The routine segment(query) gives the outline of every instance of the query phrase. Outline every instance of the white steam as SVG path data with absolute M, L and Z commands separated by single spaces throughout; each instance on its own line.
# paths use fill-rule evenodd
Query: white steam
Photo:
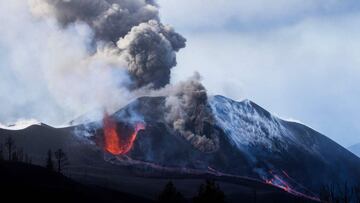
M 175 65 L 175 52 L 184 46 L 185 40 L 170 28 L 162 25 L 157 20 L 158 12 L 155 3 L 141 0 L 133 1 L 116 1 L 96 0 L 89 1 L 77 0 L 70 1 L 22 0 L 0 1 L 0 22 L 2 27 L 0 31 L 0 88 L 1 110 L 0 122 L 6 123 L 15 121 L 19 118 L 29 119 L 34 118 L 53 125 L 63 124 L 87 112 L 96 109 L 105 109 L 113 111 L 127 103 L 135 96 L 129 89 L 147 85 L 161 87 L 168 83 L 170 75 L 170 68 Z M 146 30 L 150 31 L 154 37 L 146 38 Z M 155 44 L 152 38 L 161 40 L 161 44 Z M 146 47 L 141 47 L 145 41 L 151 43 Z M 154 83 L 161 80 L 165 81 L 160 84 Z

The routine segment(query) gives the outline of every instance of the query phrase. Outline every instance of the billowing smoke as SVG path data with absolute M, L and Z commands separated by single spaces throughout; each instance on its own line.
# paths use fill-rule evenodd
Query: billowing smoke
M 94 44 L 95 48 L 100 44 L 105 44 L 109 48 L 114 49 L 113 53 L 116 57 L 124 59 L 128 67 L 128 72 L 132 80 L 131 89 L 138 88 L 149 85 L 155 88 L 159 88 L 164 86 L 170 82 L 170 69 L 176 65 L 176 58 L 175 53 L 185 46 L 185 39 L 170 27 L 161 24 L 158 15 L 158 9 L 153 1 L 139 0 L 32 0 L 33 13 L 40 17 L 55 17 L 63 28 L 78 22 L 82 22 L 91 27 L 94 32 Z
M 205 152 L 210 152 L 218 149 L 218 140 L 215 134 L 206 132 L 206 125 L 214 122 L 207 104 L 207 96 L 205 88 L 199 81 L 198 75 L 184 82 L 169 86 L 171 70 L 176 64 L 176 52 L 185 47 L 186 40 L 172 28 L 160 22 L 158 8 L 155 2 L 151 0 L 15 0 L 0 2 L 0 22 L 2 26 L 0 30 L 0 58 L 2 62 L 0 66 L 0 98 L 8 105 L 0 118 L 1 123 L 8 114 L 21 118 L 25 117 L 32 118 L 54 125 L 73 119 L 95 109 L 100 109 L 98 113 L 89 113 L 85 115 L 102 116 L 104 108 L 111 113 L 138 96 L 162 94 L 167 97 L 166 103 L 167 115 L 166 120 L 170 126 L 197 148 Z M 10 77 L 16 78 L 14 80 L 4 79 Z M 13 13 L 17 13 L 16 17 L 11 17 Z M 12 95 L 8 97 L 3 95 Z
M 168 110 L 166 120 L 173 125 L 171 126 L 176 130 L 195 147 L 204 152 L 212 152 L 217 150 L 219 146 L 219 141 L 216 132 L 209 132 L 209 126 L 214 126 L 214 119 L 208 104 L 208 99 L 205 87 L 199 82 L 200 78 L 199 74 L 195 74 L 193 77 L 184 82 L 182 82 L 173 87 L 173 88 L 166 100 L 166 106 Z
M 65 27 L 79 21 L 84 22 L 90 26 L 95 32 L 95 38 L 98 40 L 109 41 L 116 43 L 119 39 L 121 37 L 125 36 L 133 27 L 150 20 L 155 20 L 159 21 L 158 13 L 158 9 L 153 1 L 141 0 L 30 0 L 32 8 L 35 15 L 42 16 L 49 16 L 47 17 L 55 16 L 61 26 Z
M 185 46 L 185 41 L 183 37 L 174 32 L 171 27 L 165 26 L 154 20 L 148 21 L 150 22 L 142 23 L 138 26 L 132 28 L 130 32 L 125 37 L 120 39 L 117 44 L 122 54 L 124 54 L 129 64 L 128 70 L 135 83 L 133 85 L 136 87 L 141 87 L 149 84 L 156 88 L 162 87 L 170 82 L 170 69 L 176 65 L 176 55 L 174 53 Z

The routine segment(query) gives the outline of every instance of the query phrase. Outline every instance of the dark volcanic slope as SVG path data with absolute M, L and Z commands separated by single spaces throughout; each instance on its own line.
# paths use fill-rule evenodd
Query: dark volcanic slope
M 152 201 L 116 191 L 98 187 L 82 185 L 58 173 L 50 171 L 42 167 L 21 163 L 2 161 L 0 164 L 0 176 L 1 182 L 0 187 L 2 199 L 12 200 L 14 202 L 26 199 L 27 201 L 34 202 L 32 201 L 39 202 L 114 202 L 114 201 L 127 203 L 140 202 L 152 202 Z
M 274 116 L 251 101 L 236 102 L 221 96 L 215 96 L 210 101 L 213 111 L 217 118 L 219 126 L 223 129 L 227 138 L 232 145 L 237 147 L 242 153 L 247 153 L 252 158 L 250 162 L 257 165 L 260 164 L 262 169 L 267 168 L 274 171 L 286 178 L 288 175 L 296 180 L 296 182 L 314 190 L 324 184 L 333 183 L 337 183 L 341 184 L 345 182 L 356 184 L 360 182 L 360 159 L 338 144 L 321 134 L 308 127 L 298 123 L 284 121 Z M 282 175 L 282 170 L 287 173 Z
M 225 193 L 229 202 L 234 202 L 243 201 L 248 202 L 254 200 L 255 190 L 257 202 L 267 202 L 271 199 L 277 202 L 311 202 L 301 197 L 297 197 L 287 193 L 280 189 L 254 180 L 238 177 L 230 177 L 214 175 L 208 171 L 190 170 L 186 170 L 147 165 L 143 163 L 133 163 L 134 160 L 123 161 L 124 157 L 115 157 L 106 153 L 87 139 L 77 137 L 74 133 L 79 130 L 75 128 L 56 129 L 45 125 L 40 126 L 36 125 L 23 130 L 14 131 L 4 130 L 0 130 L 0 137 L 2 144 L 9 135 L 13 138 L 18 149 L 22 148 L 30 157 L 34 164 L 45 165 L 46 155 L 48 149 L 54 150 L 61 148 L 66 152 L 69 158 L 70 165 L 66 167 L 65 174 L 69 177 L 79 181 L 87 185 L 96 185 L 111 188 L 120 191 L 149 198 L 156 199 L 158 194 L 166 183 L 171 179 L 186 198 L 191 199 L 196 193 L 198 186 L 207 178 L 217 179 Z M 47 171 L 43 169 L 22 164 L 0 164 L 1 174 L 4 185 L 9 186 L 7 182 L 11 182 L 18 187 L 22 184 L 25 187 L 31 186 L 32 190 L 28 190 L 37 198 L 47 187 L 51 187 L 49 193 L 56 195 L 65 188 L 70 188 L 64 198 L 72 199 L 74 192 L 82 192 L 83 196 L 78 196 L 84 199 L 88 198 L 88 192 L 94 189 L 94 187 L 79 188 L 74 182 L 57 175 L 49 175 Z M 100 188 L 98 193 L 94 193 L 95 197 L 100 198 L 105 198 L 104 194 L 108 194 L 108 189 L 104 191 Z M 120 195 L 119 199 L 136 198 L 127 195 L 114 192 Z M 131 166 L 123 165 L 122 162 L 135 164 L 137 166 Z M 16 190 L 12 187 L 8 187 L 6 191 L 11 191 Z M 139 135 L 141 140 L 142 136 L 148 135 L 144 132 Z M 50 186 L 55 183 L 54 187 Z
M 324 184 L 336 182 L 360 183 L 360 159 L 347 150 L 323 135 L 301 124 L 285 121 L 275 117 L 251 101 L 236 102 L 221 96 L 211 97 L 209 105 L 217 121 L 217 126 L 205 126 L 204 132 L 219 131 L 220 149 L 213 153 L 203 153 L 193 147 L 184 139 L 170 128 L 165 121 L 165 99 L 160 97 L 155 98 L 143 97 L 113 115 L 121 119 L 125 119 L 136 111 L 136 113 L 143 116 L 148 127 L 137 140 L 134 148 L 128 155 L 134 159 L 170 166 L 187 167 L 201 169 L 211 168 L 223 173 L 250 176 L 266 179 L 270 179 L 275 175 L 288 179 L 295 179 L 294 186 L 301 184 L 314 190 Z
M 314 196 L 321 185 L 336 182 L 360 183 L 360 159 L 328 138 L 301 124 L 285 121 L 275 117 L 251 101 L 236 102 L 221 96 L 216 96 L 209 99 L 208 108 L 212 111 L 216 122 L 215 126 L 204 123 L 202 131 L 209 133 L 217 132 L 220 143 L 219 150 L 211 153 L 201 152 L 175 131 L 165 120 L 165 97 L 142 97 L 112 115 L 113 119 L 118 121 L 120 127 L 140 120 L 146 122 L 146 129 L 139 132 L 131 151 L 123 156 L 114 156 L 103 151 L 101 141 L 103 134 L 101 122 L 61 129 L 57 129 L 46 126 L 32 126 L 26 129 L 17 131 L 0 130 L 0 142 L 4 143 L 4 138 L 10 135 L 16 140 L 16 144 L 24 149 L 32 158 L 34 163 L 44 165 L 46 153 L 49 148 L 53 151 L 61 147 L 69 155 L 70 163 L 66 171 L 67 175 L 85 183 L 98 184 L 138 195 L 139 190 L 144 191 L 141 195 L 154 198 L 169 178 L 176 179 L 179 189 L 190 199 L 197 187 L 204 178 L 216 178 L 226 190 L 227 194 L 235 200 L 242 196 L 251 199 L 254 190 L 261 196 L 278 194 L 283 198 L 286 193 L 270 185 L 275 185 L 294 194 L 302 193 L 308 196 Z

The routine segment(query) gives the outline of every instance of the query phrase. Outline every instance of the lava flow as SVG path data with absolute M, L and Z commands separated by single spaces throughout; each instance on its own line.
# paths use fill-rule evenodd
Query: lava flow
M 103 121 L 104 129 L 104 146 L 106 151 L 114 155 L 120 155 L 125 154 L 130 151 L 137 136 L 138 131 L 146 129 L 143 123 L 139 123 L 135 125 L 135 128 L 131 134 L 126 138 L 124 138 L 124 136 L 119 135 L 117 131 L 117 126 L 115 121 L 107 114 L 106 113 Z
M 291 190 L 289 185 L 283 180 L 278 176 L 277 175 L 273 175 L 273 178 L 266 180 L 264 181 L 268 184 L 270 184 L 280 188 L 288 192 Z
M 319 198 L 315 195 L 308 195 L 304 193 L 298 191 L 292 188 L 288 182 L 287 182 L 282 178 L 271 171 L 269 171 L 269 174 L 271 174 L 272 178 L 268 179 L 265 179 L 265 183 L 272 185 L 281 189 L 285 191 L 294 195 L 303 197 L 317 201 L 319 201 Z M 289 179 L 291 179 L 289 175 L 284 171 L 281 172 Z M 303 189 L 305 189 L 304 187 Z

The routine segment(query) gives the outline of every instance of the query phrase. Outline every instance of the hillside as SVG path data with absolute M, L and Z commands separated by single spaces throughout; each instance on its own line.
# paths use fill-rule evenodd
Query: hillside
M 256 104 L 248 100 L 237 102 L 221 96 L 210 97 L 208 106 L 215 118 L 213 125 L 205 121 L 196 125 L 202 126 L 201 132 L 216 134 L 219 142 L 219 148 L 212 152 L 204 152 L 200 150 L 201 146 L 191 143 L 183 137 L 166 122 L 165 115 L 165 97 L 142 97 L 131 103 L 110 116 L 111 120 L 116 121 L 116 133 L 122 136 L 129 136 L 134 130 L 134 123 L 141 121 L 145 124 L 145 129 L 139 131 L 130 149 L 126 154 L 114 155 L 108 152 L 105 147 L 103 120 L 59 129 L 44 125 L 34 125 L 22 130 L 0 130 L 0 142 L 4 143 L 6 138 L 10 136 L 14 139 L 17 147 L 23 149 L 32 159 L 34 164 L 44 165 L 48 149 L 54 151 L 60 148 L 64 150 L 68 156 L 70 165 L 66 167 L 65 174 L 75 180 L 88 185 L 95 185 L 112 188 L 122 192 L 137 195 L 155 200 L 167 181 L 172 180 L 186 198 L 191 199 L 196 193 L 196 188 L 206 179 L 214 179 L 218 181 L 232 203 L 241 198 L 248 200 L 254 198 L 255 190 L 259 201 L 274 198 L 284 202 L 287 198 L 303 201 L 308 198 L 316 200 L 320 189 L 324 185 L 346 181 L 350 184 L 360 183 L 360 159 L 342 147 L 325 136 L 301 124 L 285 121 L 277 118 Z

